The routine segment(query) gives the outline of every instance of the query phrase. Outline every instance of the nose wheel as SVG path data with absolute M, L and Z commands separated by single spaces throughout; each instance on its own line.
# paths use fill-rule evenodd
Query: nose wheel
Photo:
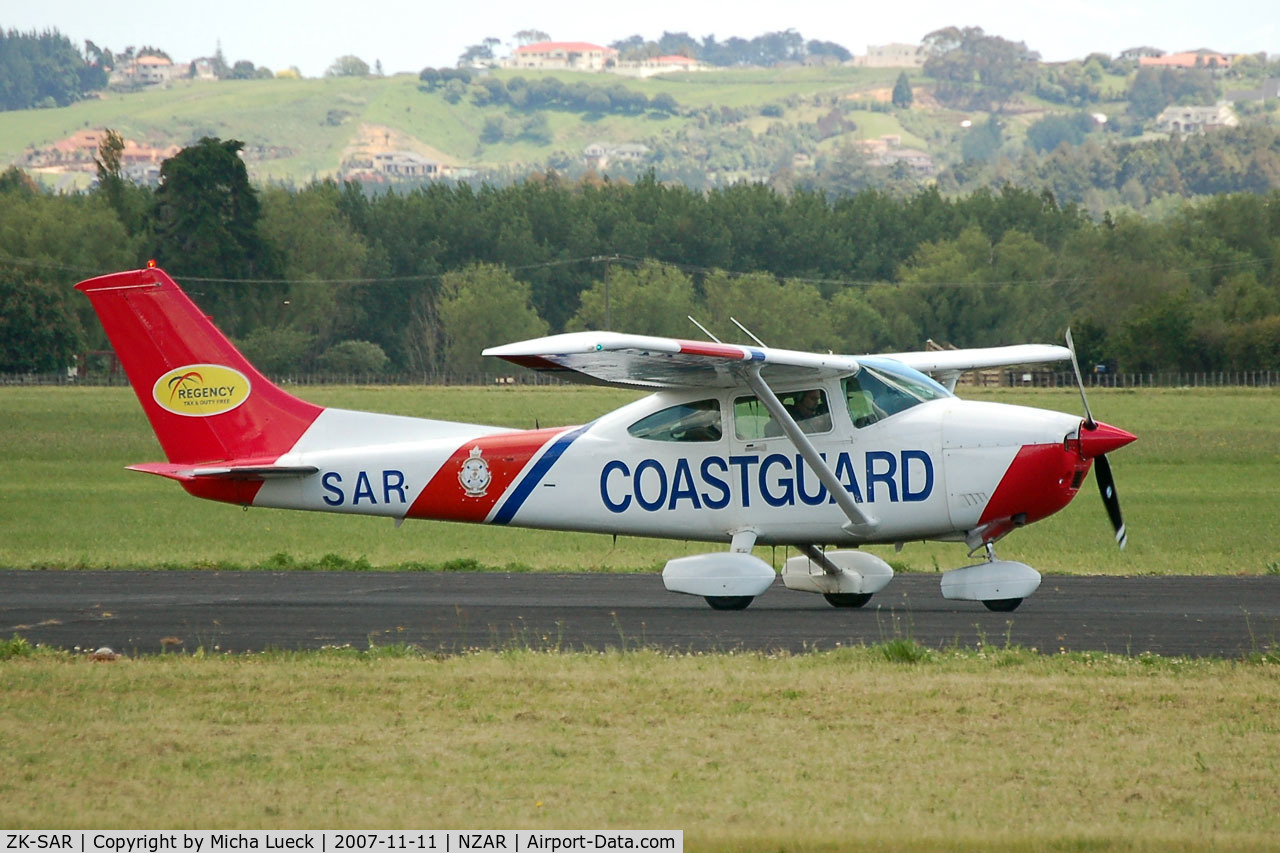
M 941 585 L 943 597 L 950 600 L 965 600 L 981 602 L 989 611 L 1006 613 L 1014 610 L 1040 586 L 1041 576 L 1035 569 L 1023 563 L 997 559 L 992 542 L 983 543 L 987 558 L 985 562 L 949 571 L 943 574 Z

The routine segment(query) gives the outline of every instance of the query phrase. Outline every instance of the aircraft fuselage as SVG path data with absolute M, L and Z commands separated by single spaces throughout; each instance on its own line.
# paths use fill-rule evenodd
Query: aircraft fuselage
M 327 409 L 278 464 L 316 466 L 314 476 L 265 481 L 247 503 L 260 506 L 727 542 L 738 529 L 754 528 L 761 543 L 818 542 L 845 544 L 955 538 L 992 519 L 989 509 L 1028 523 L 1058 510 L 1073 498 L 1090 463 L 1065 442 L 1081 426 L 1079 417 L 1036 409 L 947 398 L 923 404 L 859 430 L 837 414 L 831 429 L 810 438 L 848 493 L 879 521 L 872 540 L 840 530 L 845 516 L 818 477 L 785 436 L 740 439 L 728 428 L 717 440 L 665 441 L 632 437 L 627 428 L 645 415 L 705 394 L 660 392 L 579 427 L 518 431 L 449 422 L 446 436 L 412 440 L 415 423 L 427 434 L 440 432 L 443 422 L 383 416 L 390 441 L 350 446 L 341 440 L 343 412 Z M 362 434 L 382 432 L 362 414 Z

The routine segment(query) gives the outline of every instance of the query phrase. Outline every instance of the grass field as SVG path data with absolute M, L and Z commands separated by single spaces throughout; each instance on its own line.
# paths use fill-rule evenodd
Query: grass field
M 896 626 L 880 645 L 808 654 L 676 654 L 650 647 L 596 654 L 511 648 L 441 658 L 403 647 L 229 656 L 205 651 L 102 662 L 0 638 L 0 825 L 9 828 L 650 828 L 683 829 L 689 851 L 1277 849 L 1280 781 L 1280 654 L 1266 644 L 1241 661 L 1197 660 L 1040 651 L 984 642 L 977 650 L 924 648 Z M 395 529 L 385 520 L 239 509 L 190 499 L 172 483 L 122 470 L 129 463 L 162 457 L 129 390 L 0 387 L 0 564 L 24 566 L 270 565 L 278 552 L 312 565 L 326 554 L 379 566 L 475 559 L 481 564 L 593 570 L 648 569 L 701 545 L 425 523 Z M 1067 511 L 1005 539 L 1000 554 L 1060 572 L 1276 572 L 1280 395 L 1269 390 L 1094 392 L 1094 412 L 1141 437 L 1112 458 L 1131 530 L 1130 550 L 1118 555 L 1092 484 Z M 582 422 L 635 396 L 610 389 L 574 388 L 314 388 L 301 394 L 324 404 L 524 426 Z M 962 564 L 962 547 L 916 544 L 886 558 L 920 572 Z M 1073 411 L 1079 399 L 1070 391 L 1000 391 L 970 395 Z
M 1027 650 L 928 651 L 900 638 L 881 646 L 802 655 L 669 655 L 653 650 L 593 654 L 510 651 L 437 659 L 398 649 L 234 656 L 168 656 L 95 665 L 83 657 L 41 651 L 0 660 L 0 826 L 59 828 L 367 828 L 683 828 L 688 850 L 918 850 L 1275 849 L 1280 823 L 1274 800 L 1280 775 L 1280 658 L 1233 662 L 1088 655 L 1040 655 Z
M 707 550 L 703 544 L 413 521 L 396 530 L 389 520 L 270 510 L 248 510 L 189 498 L 174 482 L 123 470 L 125 465 L 163 458 L 131 390 L 120 389 L 0 387 L 0 438 L 6 472 L 0 483 L 0 565 L 22 567 L 305 566 L 355 564 L 383 568 L 471 566 L 541 570 L 608 571 L 656 570 L 670 557 Z M 1091 477 L 1073 504 L 1054 517 L 1012 534 L 998 546 L 1001 557 L 1025 561 L 1047 572 L 1087 574 L 1261 574 L 1280 570 L 1280 392 L 1254 389 L 1098 391 L 1090 397 L 1098 417 L 1137 433 L 1139 441 L 1111 456 L 1130 535 L 1128 550 L 1119 553 Z M 629 392 L 594 388 L 325 388 L 306 388 L 300 394 L 321 404 L 520 427 L 582 423 L 637 396 Z M 957 544 L 911 543 L 901 553 L 873 548 L 901 570 L 933 572 L 966 564 L 965 548 Z M 1077 412 L 1080 398 L 1073 390 L 1008 390 L 974 392 L 971 396 Z M 761 557 L 783 559 L 785 552 L 759 548 Z

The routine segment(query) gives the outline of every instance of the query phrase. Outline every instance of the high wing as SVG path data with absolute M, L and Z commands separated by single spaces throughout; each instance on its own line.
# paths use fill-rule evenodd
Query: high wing
M 747 375 L 758 373 L 772 382 L 816 380 L 852 374 L 858 370 L 857 358 L 847 356 L 606 332 L 578 332 L 550 336 L 484 349 L 483 354 L 541 371 L 561 373 L 565 378 L 628 387 L 657 389 L 742 387 L 748 385 Z
M 998 347 L 894 353 L 885 354 L 880 357 L 893 359 L 919 371 L 932 375 L 950 390 L 954 390 L 958 376 L 968 370 L 1068 361 L 1071 359 L 1071 351 L 1065 347 L 1049 345 L 1029 344 Z
M 537 370 L 562 374 L 566 379 L 640 388 L 723 388 L 747 385 L 746 375 L 757 367 L 761 376 L 774 383 L 823 379 L 853 374 L 859 370 L 859 357 L 605 332 L 578 332 L 533 339 L 485 349 L 482 353 Z M 958 375 L 967 370 L 1070 360 L 1070 352 L 1066 347 L 1033 344 L 999 347 L 893 353 L 876 356 L 892 359 L 916 370 L 934 375 L 952 388 Z
M 1070 361 L 1070 349 L 1061 346 L 1032 344 L 1010 346 L 896 353 L 885 353 L 881 357 L 892 358 L 922 372 L 945 372 L 1060 361 Z

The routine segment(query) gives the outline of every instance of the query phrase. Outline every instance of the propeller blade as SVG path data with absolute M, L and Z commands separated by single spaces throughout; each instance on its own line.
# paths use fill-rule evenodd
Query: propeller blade
M 1116 533 L 1116 540 L 1120 549 L 1124 549 L 1127 543 L 1127 532 L 1122 516 L 1111 467 L 1105 455 L 1098 455 L 1094 461 L 1094 470 L 1103 502 Z
M 1085 413 L 1085 428 L 1092 431 L 1095 427 L 1096 423 L 1092 417 L 1088 402 L 1078 361 L 1070 329 L 1068 328 L 1066 332 L 1066 343 L 1071 355 L 1071 359 L 1078 386 L 1080 392 Z
M 1133 435 L 1114 427 L 1096 422 L 1092 417 L 1070 329 L 1066 330 L 1066 341 L 1086 416 L 1079 435 L 1081 452 L 1085 457 L 1094 459 L 1094 471 L 1105 508 L 1115 531 L 1115 537 L 1119 548 L 1123 550 L 1127 543 L 1127 531 L 1122 516 L 1112 470 L 1104 452 L 1127 444 L 1135 439 Z

